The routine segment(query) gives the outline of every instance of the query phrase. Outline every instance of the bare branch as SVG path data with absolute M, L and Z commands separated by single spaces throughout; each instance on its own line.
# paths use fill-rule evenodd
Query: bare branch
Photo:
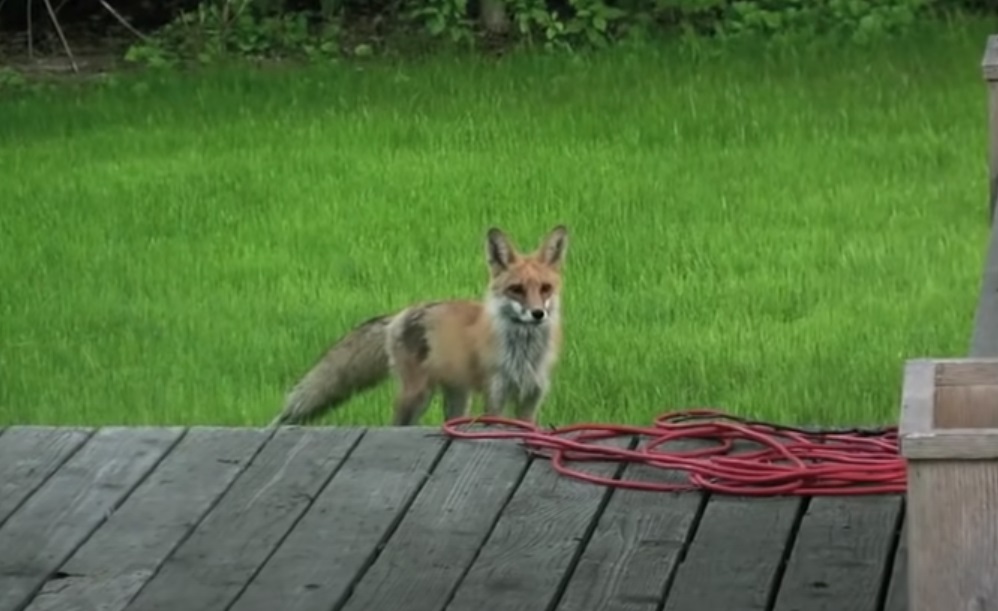
M 27 0 L 27 14 L 26 21 L 27 19 L 28 51 L 29 58 L 34 58 L 33 41 L 32 12 L 33 5 L 32 0 Z
M 54 25 L 73 68 L 74 72 L 79 73 L 79 68 L 76 62 L 71 49 L 56 16 L 55 12 L 51 4 L 50 0 L 44 0 L 44 2 Z
M 147 42 L 148 38 L 136 29 L 119 13 L 105 0 L 99 0 L 101 5 L 110 13 L 114 16 L 116 20 L 132 33 L 141 39 Z

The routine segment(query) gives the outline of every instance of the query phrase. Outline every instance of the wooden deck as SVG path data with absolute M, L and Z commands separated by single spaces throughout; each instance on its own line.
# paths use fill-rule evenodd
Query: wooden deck
M 154 611 L 331 611 L 486 611 L 709 611 L 773 610 L 780 611 L 902 611 L 907 608 L 901 496 L 745 499 L 692 493 L 668 494 L 610 489 L 557 476 L 545 459 L 530 459 L 514 441 L 450 441 L 431 429 L 301 427 L 276 430 L 204 428 L 73 428 L 11 427 L 0 434 L 0 611 Z M 642 466 L 627 477 L 669 477 Z

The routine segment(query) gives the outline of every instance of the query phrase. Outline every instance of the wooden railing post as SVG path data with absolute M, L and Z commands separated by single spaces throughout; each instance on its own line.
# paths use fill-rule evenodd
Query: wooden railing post
M 900 451 L 906 463 L 907 491 L 905 523 L 908 545 L 908 611 L 998 611 L 998 571 L 995 566 L 998 547 L 998 498 L 994 484 L 998 475 L 998 359 L 915 359 L 905 364 L 899 432 Z
M 998 196 L 998 35 L 992 35 L 988 38 L 982 64 L 983 76 L 988 88 L 988 121 L 989 197 L 988 202 L 990 218 L 994 220 L 995 203 Z
M 988 37 L 981 68 L 988 91 L 988 207 L 991 224 L 991 229 L 972 334 L 970 355 L 974 357 L 998 357 L 998 226 L 993 222 L 998 194 L 998 33 Z

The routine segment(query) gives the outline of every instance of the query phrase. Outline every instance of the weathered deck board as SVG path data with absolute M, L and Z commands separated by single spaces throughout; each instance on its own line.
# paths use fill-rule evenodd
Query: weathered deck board
M 863 497 L 824 497 L 812 499 L 802 519 L 773 611 L 796 611 L 802 609 L 817 611 L 837 611 L 844 608 L 853 611 L 878 611 L 878 602 L 885 578 L 889 578 L 888 567 L 901 505 L 899 496 L 883 496 Z
M 573 479 L 553 477 L 550 468 L 543 464 L 535 464 L 527 473 L 501 514 L 488 540 L 480 551 L 447 608 L 452 610 L 473 609 L 487 604 L 490 611 L 545 611 L 554 602 L 563 581 L 570 577 L 569 568 L 588 539 L 588 532 L 598 519 L 601 506 L 610 490 Z M 584 470 L 602 477 L 619 476 L 619 468 L 612 464 L 597 464 Z
M 122 505 L 61 568 L 65 578 L 49 582 L 26 611 L 57 611 L 83 608 L 104 611 L 119 611 L 125 608 L 142 586 L 157 570 L 176 545 L 184 538 L 219 498 L 266 440 L 267 434 L 261 430 L 196 428 L 189 431 L 171 452 Z
M 701 513 L 706 495 L 699 493 L 661 493 L 637 490 L 621 489 L 613 492 L 567 586 L 557 610 L 564 611 L 592 608 L 620 611 L 657 611 L 665 589 L 677 566 L 684 548 Z M 656 482 L 671 483 L 681 479 L 679 475 L 642 465 L 628 465 L 621 475 L 622 478 Z M 681 449 L 691 444 L 670 444 L 670 448 Z
M 56 573 L 60 566 L 146 475 L 183 433 L 183 429 L 134 429 L 110 428 L 98 431 L 31 496 L 20 507 L 0 529 L 0 607 L 0 611 L 16 611 L 22 608 L 45 582 Z
M 514 441 L 448 441 L 431 428 L 348 429 L 293 426 L 279 429 L 101 429 L 73 450 L 74 434 L 54 428 L 41 437 L 61 443 L 32 445 L 15 437 L 28 429 L 15 426 L 0 436 L 0 490 L 18 491 L 0 535 L 0 611 L 139 611 L 184 609 L 222 611 L 366 611 L 379 608 L 415 611 L 547 610 L 642 611 L 876 609 L 883 598 L 885 611 L 906 611 L 905 540 L 894 550 L 902 502 L 896 497 L 793 498 L 739 498 L 690 492 L 673 494 L 609 489 L 558 476 L 547 460 L 530 458 Z M 623 470 L 624 477 L 666 481 L 679 475 L 632 464 Z M 589 465 L 606 475 L 619 472 L 614 465 Z
M 480 443 L 452 443 L 395 532 L 373 564 L 355 587 L 353 594 L 342 608 L 348 611 L 363 611 L 398 608 L 403 600 L 406 611 L 441 611 L 469 565 L 488 536 L 503 507 L 518 485 L 528 463 L 522 450 L 510 444 L 489 441 Z
M 774 587 L 778 587 L 779 573 L 788 545 L 793 545 L 797 518 L 802 508 L 802 499 L 781 497 L 746 498 L 711 495 L 684 560 L 677 571 L 666 600 L 664 611 L 701 611 L 705 609 L 767 609 Z
M 278 430 L 229 490 L 140 592 L 126 609 L 140 611 L 185 609 L 189 611 L 215 611 L 226 608 L 241 592 L 349 453 L 362 434 L 360 430 L 317 428 L 284 428 Z
M 898 540 L 898 546 L 893 561 L 892 572 L 883 611 L 907 611 L 908 607 L 908 543 L 906 526 L 903 525 Z
M 22 502 L 86 441 L 93 431 L 88 429 L 38 427 L 25 426 L 11 428 L 6 434 L 0 434 L 0 526 L 4 523 Z
M 252 582 L 230 611 L 272 611 L 278 609 L 293 609 L 297 611 L 326 611 L 345 600 L 351 586 L 373 559 L 378 547 L 382 546 L 430 474 L 446 445 L 444 438 L 400 428 L 369 429 L 338 473 L 315 500 L 309 510 Z

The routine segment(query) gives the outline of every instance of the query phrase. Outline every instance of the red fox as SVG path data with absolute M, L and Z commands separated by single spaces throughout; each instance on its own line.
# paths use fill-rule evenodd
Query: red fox
M 483 301 L 456 300 L 417 303 L 391 314 L 375 317 L 357 326 L 335 342 L 289 393 L 282 411 L 272 424 L 290 424 L 310 420 L 326 410 L 338 406 L 357 393 L 373 387 L 393 374 L 398 383 L 393 422 L 397 427 L 417 424 L 437 390 L 442 391 L 444 416 L 447 420 L 467 415 L 472 394 L 483 395 L 486 415 L 500 416 L 507 402 L 516 403 L 515 418 L 534 423 L 539 407 L 547 395 L 562 341 L 560 299 L 562 280 L 561 270 L 567 249 L 568 235 L 564 225 L 558 225 L 548 233 L 535 253 L 524 254 L 518 251 L 499 228 L 490 228 L 486 233 L 485 251 L 490 281 Z

